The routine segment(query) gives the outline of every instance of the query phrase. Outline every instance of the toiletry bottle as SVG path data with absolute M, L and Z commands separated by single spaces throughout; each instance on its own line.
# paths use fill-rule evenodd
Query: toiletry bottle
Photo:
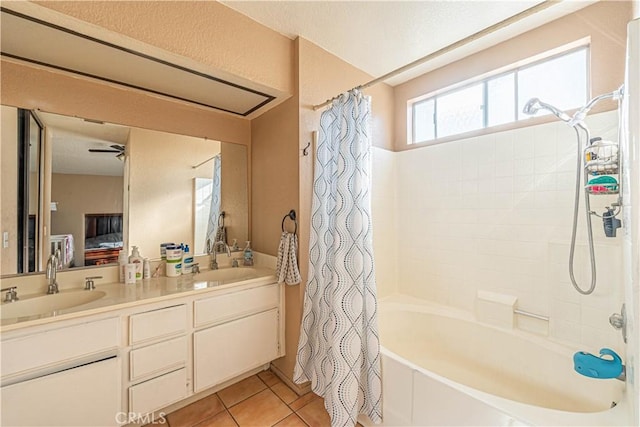
M 244 266 L 253 266 L 253 255 L 252 251 L 250 247 L 250 241 L 246 241 L 246 246 L 243 252 L 243 254 L 244 258 L 243 263 Z
M 148 258 L 144 258 L 143 265 L 143 279 L 147 279 L 151 278 L 151 270 L 150 261 Z
M 136 280 L 140 280 L 142 279 L 143 271 L 143 259 L 140 255 L 139 250 L 137 246 L 133 246 L 132 249 L 132 254 L 129 258 L 129 263 L 137 264 L 136 265 Z
M 188 244 L 184 246 L 182 264 L 182 274 L 188 274 L 192 273 L 193 258 L 190 252 L 189 246 Z
M 128 262 L 128 255 L 126 250 L 124 249 L 123 249 L 119 251 L 118 259 L 119 277 L 119 282 L 124 284 L 125 280 L 125 267 Z
M 237 241 L 237 239 L 233 239 L 232 247 L 232 251 L 239 251 L 239 247 Z

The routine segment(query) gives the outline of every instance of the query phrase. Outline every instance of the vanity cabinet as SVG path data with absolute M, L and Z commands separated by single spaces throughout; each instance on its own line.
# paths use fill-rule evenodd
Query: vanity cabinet
M 2 354 L 1 425 L 21 426 L 26 425 L 118 425 L 133 419 L 148 422 L 162 413 L 176 408 L 187 398 L 196 399 L 198 393 L 206 394 L 251 371 L 256 372 L 273 360 L 283 355 L 284 341 L 284 324 L 281 314 L 284 308 L 283 287 L 267 279 L 254 283 L 244 283 L 234 287 L 166 296 L 162 299 L 63 319 L 51 318 L 51 322 L 2 331 Z
M 83 321 L 69 326 L 49 329 L 37 328 L 23 332 L 2 341 L 2 379 L 1 400 L 2 406 L 1 425 L 39 425 L 43 426 L 58 425 L 115 425 L 115 414 L 121 410 L 121 362 L 118 352 L 120 341 L 119 317 L 113 317 L 92 321 Z
M 194 333 L 194 392 L 198 392 L 221 383 L 252 369 L 268 363 L 278 357 L 278 310 L 274 308 L 270 310 L 199 331 Z
M 221 383 L 247 371 L 265 364 L 278 357 L 280 352 L 280 324 L 279 317 L 280 287 L 276 284 L 267 285 L 197 300 L 194 303 L 194 326 L 196 330 L 193 337 L 194 371 L 194 391 L 198 392 Z
M 121 370 L 119 357 L 111 358 L 14 384 L 2 388 L 2 426 L 49 426 L 54 425 L 77 426 L 107 426 L 116 424 L 116 414 L 121 411 Z

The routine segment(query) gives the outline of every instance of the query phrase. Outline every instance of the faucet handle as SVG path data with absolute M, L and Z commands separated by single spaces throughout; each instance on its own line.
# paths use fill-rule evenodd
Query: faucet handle
M 98 279 L 102 279 L 102 276 L 90 276 L 85 278 L 85 290 L 93 290 L 95 289 L 95 285 L 94 280 Z
M 13 302 L 18 300 L 19 299 L 17 295 L 17 288 L 18 287 L 14 286 L 8 288 L 0 289 L 0 293 L 1 292 L 7 291 L 4 302 Z

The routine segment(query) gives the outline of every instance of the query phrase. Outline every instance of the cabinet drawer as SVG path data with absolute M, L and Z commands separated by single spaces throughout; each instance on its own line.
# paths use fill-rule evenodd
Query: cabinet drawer
M 187 337 L 181 337 L 134 350 L 130 351 L 130 379 L 133 381 L 156 374 L 186 365 L 187 355 Z
M 85 323 L 2 341 L 2 355 L 1 370 L 3 379 L 22 373 L 44 370 L 50 367 L 69 363 L 116 350 L 119 345 L 119 324 L 118 317 Z
M 194 333 L 194 391 L 198 392 L 218 384 L 275 359 L 278 355 L 278 309 L 271 310 L 202 330 Z
M 278 305 L 279 297 L 279 288 L 277 284 L 265 286 L 194 301 L 194 326 L 198 327 L 206 325 L 211 325 L 275 307 Z
M 115 357 L 110 359 L 81 366 L 5 387 L 1 391 L 2 410 L 1 415 L 1 425 L 6 426 L 105 426 L 116 425 L 115 415 L 121 411 L 121 371 L 119 358 Z
M 129 339 L 131 345 L 137 344 L 184 333 L 186 329 L 187 318 L 186 305 L 179 305 L 138 314 L 130 316 L 130 330 Z
M 186 369 L 184 368 L 178 370 L 134 386 L 129 388 L 129 413 L 146 414 L 161 409 L 186 397 L 187 395 L 187 380 Z

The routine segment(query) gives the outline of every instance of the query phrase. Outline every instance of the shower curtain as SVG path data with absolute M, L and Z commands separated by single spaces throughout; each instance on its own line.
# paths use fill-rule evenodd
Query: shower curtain
M 319 142 L 316 153 L 312 208 L 308 281 L 305 290 L 303 315 L 294 375 L 295 383 L 311 382 L 313 391 L 324 398 L 326 408 L 331 418 L 331 427 L 355 425 L 359 413 L 365 414 L 377 424 L 381 421 L 381 383 L 376 291 L 374 269 L 370 199 L 371 171 L 370 100 L 358 91 L 354 90 L 341 96 L 321 116 Z
M 215 243 L 218 231 L 219 216 L 221 207 L 221 155 L 219 154 L 213 158 L 213 176 L 212 185 L 211 202 L 205 242 L 210 239 L 211 244 Z

